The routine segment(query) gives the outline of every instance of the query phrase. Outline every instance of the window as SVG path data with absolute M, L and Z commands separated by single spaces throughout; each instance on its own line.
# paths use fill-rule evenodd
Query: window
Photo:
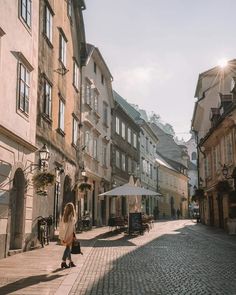
M 119 134 L 120 134 L 120 121 L 118 117 L 116 117 L 116 133 Z
M 129 156 L 128 159 L 128 173 L 132 173 L 133 172 L 132 169 L 132 160 Z
M 49 41 L 52 43 L 52 20 L 53 16 L 51 11 L 47 5 L 45 8 L 45 34 Z
M 72 137 L 72 141 L 73 145 L 77 145 L 78 135 L 78 119 L 73 116 L 73 126 Z
M 63 33 L 61 32 L 59 36 L 59 59 L 63 65 L 65 68 L 66 66 L 66 43 L 67 41 Z
M 90 135 L 89 131 L 86 131 L 85 134 L 85 139 L 84 140 L 85 146 L 87 153 L 89 153 L 90 139 Z
M 120 153 L 117 149 L 116 151 L 116 167 L 119 168 L 120 168 Z
M 48 81 L 46 80 L 45 79 L 44 86 L 44 114 L 48 116 L 50 119 L 52 116 L 52 88 Z
M 133 144 L 134 148 L 137 148 L 137 137 L 136 133 L 133 133 Z
M 197 159 L 197 157 L 196 152 L 192 152 L 191 156 L 191 160 L 193 160 L 193 161 Z
M 71 19 L 72 17 L 72 0 L 67 0 L 67 13 L 69 18 Z
M 149 175 L 152 180 L 153 178 L 153 166 L 154 165 L 150 164 L 150 175 Z
M 145 141 L 146 141 L 145 147 L 146 145 L 146 152 L 149 152 L 149 141 L 147 137 Z
M 102 162 L 103 166 L 107 167 L 107 146 L 105 145 L 103 145 L 103 149 Z
M 97 159 L 97 138 L 94 138 L 93 141 L 93 158 L 96 159 Z
M 103 106 L 103 122 L 107 127 L 108 125 L 108 107 L 106 103 L 104 101 Z
M 64 124 L 65 110 L 65 106 L 64 102 L 60 99 L 59 104 L 59 129 L 64 132 Z
M 94 93 L 94 111 L 98 113 L 98 94 L 95 90 Z
M 125 125 L 122 121 L 121 128 L 122 126 L 121 132 L 122 130 L 122 138 L 126 139 L 125 138 Z
M 125 171 L 126 169 L 126 160 L 125 162 L 126 158 L 125 160 L 125 154 L 122 153 L 121 159 L 122 163 L 122 170 Z
M 32 0 L 21 0 L 20 7 L 20 15 L 21 17 L 24 21 L 28 27 L 31 27 L 31 10 Z
M 104 84 L 104 77 L 101 73 L 101 83 Z
M 85 103 L 86 103 L 91 106 L 91 85 L 88 81 L 85 86 Z
M 94 63 L 94 73 L 98 72 L 97 71 L 97 66 L 95 62 Z
M 19 109 L 23 112 L 27 114 L 29 113 L 29 99 L 30 81 L 30 74 L 29 72 L 24 65 L 20 63 L 19 74 Z
M 73 72 L 73 84 L 78 91 L 79 89 L 79 68 L 77 63 L 74 59 Z
M 127 138 L 128 142 L 129 143 L 131 144 L 131 129 L 129 128 L 127 128 L 127 132 L 128 140 Z

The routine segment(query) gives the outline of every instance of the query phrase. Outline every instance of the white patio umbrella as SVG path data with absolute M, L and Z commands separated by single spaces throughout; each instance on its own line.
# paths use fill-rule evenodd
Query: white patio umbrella
M 137 196 L 148 195 L 157 196 L 158 199 L 161 194 L 160 193 L 140 187 L 137 187 L 128 183 L 121 186 L 115 188 L 109 191 L 99 194 L 99 196 L 104 196 L 102 195 L 109 196 Z

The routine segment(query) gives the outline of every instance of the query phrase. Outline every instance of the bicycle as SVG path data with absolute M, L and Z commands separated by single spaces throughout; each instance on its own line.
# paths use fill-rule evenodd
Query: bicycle
M 49 237 L 49 230 L 50 226 L 52 223 L 52 217 L 50 216 L 46 218 L 42 217 L 43 216 L 38 216 L 38 240 L 39 240 L 42 247 L 44 247 L 44 245 L 49 245 L 50 238 Z

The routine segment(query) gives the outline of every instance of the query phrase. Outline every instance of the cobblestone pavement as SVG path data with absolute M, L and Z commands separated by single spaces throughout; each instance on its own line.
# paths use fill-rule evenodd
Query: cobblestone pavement
M 158 221 L 150 231 L 141 236 L 128 236 L 123 233 L 110 232 L 108 227 L 97 228 L 90 231 L 78 234 L 84 255 L 73 255 L 73 259 L 77 266 L 71 269 L 61 270 L 59 266 L 64 248 L 52 242 L 45 248 L 19 254 L 0 260 L 0 295 L 12 294 L 25 295 L 99 295 L 152 294 L 175 295 L 180 294 L 199 295 L 203 294 L 236 295 L 236 236 L 229 236 L 221 230 L 194 223 L 190 220 L 176 220 L 172 221 Z
M 212 230 L 208 227 L 194 223 L 190 220 L 176 220 L 172 221 L 162 222 L 155 223 L 154 227 L 150 232 L 143 235 L 132 238 L 123 234 L 115 235 L 107 234 L 97 239 L 93 247 L 89 253 L 84 264 L 78 271 L 78 276 L 73 286 L 70 294 L 73 295 L 77 294 L 104 295 L 144 294 L 183 295 L 187 294 L 192 295 L 197 294 L 232 295 L 236 294 L 236 237 L 229 236 L 225 234 L 220 230 Z

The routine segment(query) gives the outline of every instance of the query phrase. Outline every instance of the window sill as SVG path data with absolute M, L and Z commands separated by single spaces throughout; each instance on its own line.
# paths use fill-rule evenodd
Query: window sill
M 48 37 L 45 33 L 42 33 L 45 40 L 48 45 L 51 49 L 53 49 L 53 45 L 49 38 Z
M 52 120 L 47 114 L 43 113 L 41 115 L 43 119 L 49 123 L 51 125 L 52 124 Z
M 65 137 L 65 133 L 62 129 L 58 128 L 56 130 L 61 136 Z

